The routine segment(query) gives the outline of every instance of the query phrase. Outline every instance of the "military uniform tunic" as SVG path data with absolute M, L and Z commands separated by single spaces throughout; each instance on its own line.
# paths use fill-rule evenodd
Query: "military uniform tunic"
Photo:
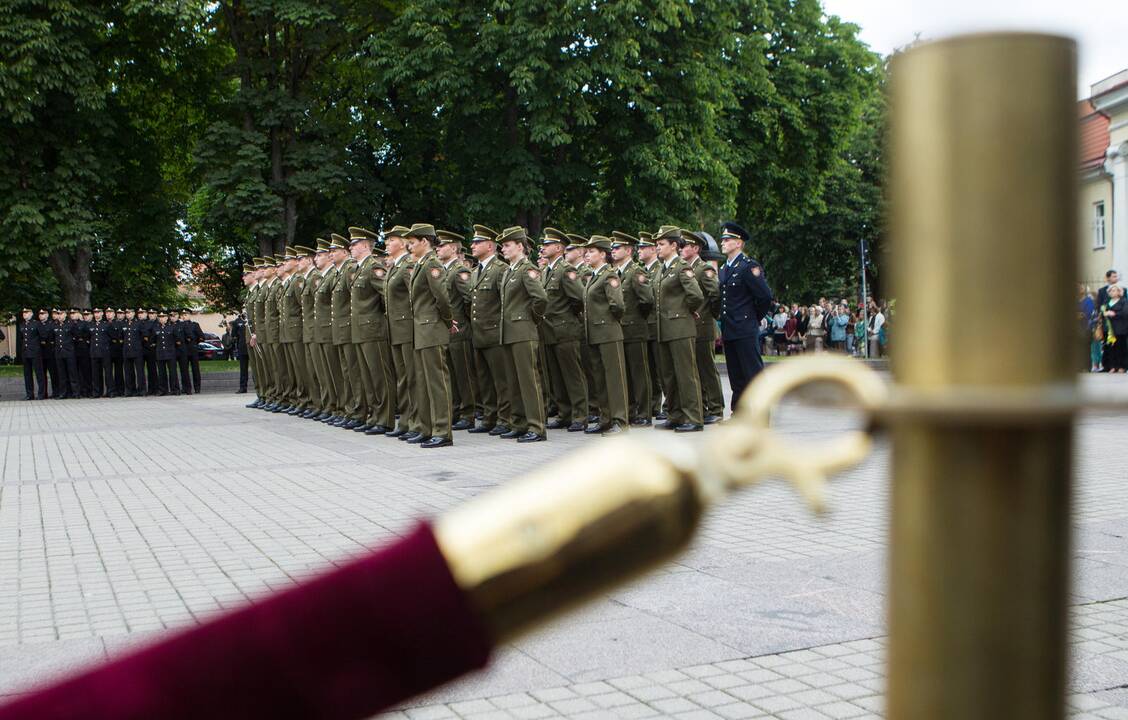
M 37 397 L 42 400 L 47 398 L 47 388 L 43 348 L 47 342 L 43 335 L 43 328 L 37 319 L 33 318 L 19 325 L 19 346 L 23 367 L 25 387 L 25 399 L 31 399 Z M 35 392 L 38 385 L 38 394 Z
M 704 300 L 695 317 L 696 323 L 695 356 L 701 383 L 703 412 L 706 417 L 718 417 L 723 415 L 723 392 L 719 375 L 714 359 L 716 335 L 716 317 L 720 310 L 720 290 L 716 271 L 711 264 L 697 256 L 689 265 L 702 289 Z
M 358 355 L 352 339 L 352 311 L 351 307 L 352 285 L 357 266 L 356 261 L 350 258 L 340 264 L 332 289 L 333 342 L 338 354 L 342 373 L 343 416 L 362 425 L 365 419 L 364 404 L 364 392 Z
M 396 407 L 400 415 L 400 422 L 394 435 L 403 434 L 398 431 L 423 432 L 416 400 L 414 357 L 414 323 L 412 319 L 410 285 L 414 263 L 409 254 L 405 253 L 394 260 L 386 273 L 384 295 L 387 313 L 396 382 Z
M 541 280 L 540 270 L 526 258 L 522 258 L 510 266 L 502 278 L 500 340 L 506 351 L 506 371 L 512 419 L 510 430 L 519 433 L 532 433 L 545 436 L 545 411 L 537 364 L 538 326 L 542 319 L 548 298 Z
M 700 382 L 694 349 L 697 332 L 694 314 L 704 302 L 704 295 L 692 269 L 678 256 L 660 268 L 660 281 L 655 285 L 655 302 L 658 319 L 657 326 L 663 389 L 667 399 L 669 425 L 701 425 L 703 421 Z
M 624 312 L 621 320 L 624 355 L 627 372 L 628 404 L 628 416 L 632 422 L 645 422 L 651 416 L 651 373 L 657 371 L 650 366 L 648 349 L 649 331 L 649 317 L 653 315 L 653 293 L 649 275 L 635 262 L 629 260 L 616 270 L 622 284 L 624 300 Z
M 499 256 L 493 255 L 472 271 L 470 284 L 465 291 L 469 299 L 472 340 L 474 346 L 476 371 L 483 412 L 483 427 L 493 428 L 497 426 L 510 429 L 512 421 L 512 408 L 506 371 L 507 352 L 501 344 L 501 292 L 502 278 L 509 268 Z
M 463 428 L 472 426 L 477 402 L 477 383 L 474 374 L 474 366 L 468 289 L 471 281 L 471 272 L 456 258 L 446 265 L 444 279 L 451 308 L 451 315 L 457 326 L 457 330 L 451 334 L 447 353 L 451 378 L 452 398 L 452 422 L 461 422 Z
M 351 286 L 352 335 L 357 350 L 358 363 L 366 398 L 366 425 L 390 429 L 394 426 L 396 380 L 387 315 L 384 303 L 384 285 L 387 273 L 381 258 L 372 253 L 360 261 Z
M 585 290 L 585 319 L 594 385 L 591 395 L 599 416 L 599 427 L 606 429 L 614 426 L 625 427 L 628 422 L 627 383 L 623 348 L 623 329 L 621 323 L 625 310 L 623 283 L 615 268 L 609 264 L 604 264 L 594 270 Z
M 449 371 L 446 361 L 446 350 L 450 342 L 450 332 L 453 321 L 449 297 L 445 281 L 446 269 L 432 250 L 419 259 L 415 266 L 410 285 L 411 310 L 413 323 L 413 341 L 416 369 L 416 392 L 417 410 L 423 434 L 430 437 L 451 439 L 452 398 Z
M 551 395 L 557 408 L 561 426 L 584 422 L 588 413 L 588 389 L 581 357 L 581 344 L 584 338 L 583 310 L 584 289 L 578 270 L 560 257 L 544 268 L 543 275 L 546 297 L 545 315 L 541 325 L 545 348 L 546 371 L 551 389 Z

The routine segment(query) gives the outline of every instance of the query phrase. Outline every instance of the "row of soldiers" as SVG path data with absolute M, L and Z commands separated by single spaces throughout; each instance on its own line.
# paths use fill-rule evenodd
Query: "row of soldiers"
M 201 382 L 198 347 L 204 336 L 199 323 L 191 319 L 187 310 L 125 309 L 39 309 L 23 308 L 17 340 L 24 370 L 25 400 L 56 398 L 140 397 L 146 395 L 189 395 L 200 392 Z
M 385 230 L 381 247 L 378 234 L 358 226 L 318 241 L 315 248 L 297 246 L 244 267 L 248 343 L 259 399 L 247 406 L 291 414 L 368 434 L 394 437 L 429 448 L 451 446 L 455 429 L 525 442 L 545 441 L 548 428 L 607 435 L 665 420 L 660 427 L 692 433 L 723 418 L 723 391 L 713 357 L 717 318 L 723 316 L 727 291 L 721 287 L 715 265 L 700 258 L 707 245 L 702 234 L 671 226 L 633 236 L 619 231 L 587 238 L 545 228 L 536 261 L 529 259 L 535 249 L 524 228 L 511 226 L 500 233 L 478 224 L 468 244 L 463 236 L 422 223 Z M 733 250 L 728 267 L 755 267 L 756 292 L 770 304 L 771 293 L 759 267 L 740 254 L 746 235 L 734 223 L 720 241 Z

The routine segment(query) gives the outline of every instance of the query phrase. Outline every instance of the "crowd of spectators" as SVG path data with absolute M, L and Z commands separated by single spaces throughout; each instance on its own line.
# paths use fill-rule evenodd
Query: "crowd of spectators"
M 1080 319 L 1089 339 L 1089 372 L 1125 373 L 1128 368 L 1128 352 L 1125 347 L 1128 342 L 1128 305 L 1123 287 L 1119 283 L 1119 276 L 1117 270 L 1108 270 L 1105 275 L 1106 283 L 1094 295 L 1087 286 L 1080 286 L 1079 313 Z
M 891 308 L 889 303 L 868 298 L 866 305 L 851 303 L 844 299 L 834 303 L 823 296 L 816 304 L 810 306 L 781 302 L 776 304 L 773 313 L 761 320 L 761 352 L 765 355 L 793 355 L 811 352 L 832 351 L 865 358 L 868 343 L 869 357 L 881 357 L 887 352 Z

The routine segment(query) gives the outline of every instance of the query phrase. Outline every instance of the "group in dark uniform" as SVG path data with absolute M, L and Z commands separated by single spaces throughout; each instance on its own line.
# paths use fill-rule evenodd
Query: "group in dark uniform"
M 247 321 L 232 325 L 234 353 L 253 370 L 258 398 L 247 407 L 296 416 L 371 435 L 382 435 L 431 449 L 453 445 L 455 430 L 486 434 L 523 443 L 545 441 L 549 429 L 610 435 L 648 424 L 679 432 L 695 432 L 724 418 L 723 395 L 712 353 L 719 325 L 735 401 L 763 365 L 755 337 L 773 299 L 762 265 L 743 254 L 749 234 L 733 222 L 722 225 L 723 265 L 706 256 L 706 234 L 667 225 L 652 233 L 580 236 L 546 227 L 538 249 L 522 226 L 498 231 L 476 224 L 467 244 L 463 235 L 421 223 L 375 232 L 354 226 L 347 237 L 318 238 L 315 247 L 296 246 L 244 266 Z
M 204 340 L 203 331 L 185 310 L 168 312 L 151 309 L 40 309 L 23 308 L 17 328 L 19 356 L 24 368 L 25 400 L 46 399 L 68 399 L 191 394 L 200 392 L 198 343 Z M 162 364 L 170 360 L 179 368 L 179 374 Z M 170 348 L 161 348 L 171 342 L 172 357 L 164 358 Z M 163 340 L 171 334 L 172 341 Z

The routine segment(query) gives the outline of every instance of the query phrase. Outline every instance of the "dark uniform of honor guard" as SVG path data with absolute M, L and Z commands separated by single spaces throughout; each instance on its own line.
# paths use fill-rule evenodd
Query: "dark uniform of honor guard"
M 151 337 L 157 368 L 157 394 L 164 397 L 171 392 L 176 380 L 179 346 L 183 341 L 183 329 L 169 319 L 168 313 L 162 311 L 157 314 L 157 321 L 151 332 Z
M 198 394 L 201 390 L 201 376 L 199 360 L 199 343 L 203 342 L 205 338 L 201 327 L 198 322 L 192 319 L 186 310 L 181 310 L 180 320 L 185 330 L 186 353 L 191 377 L 191 386 L 194 393 Z
M 298 271 L 298 252 L 292 247 L 286 246 L 284 257 L 284 275 L 279 302 L 279 310 L 281 314 L 280 335 L 283 356 L 289 380 L 284 401 L 288 407 L 283 411 L 292 416 L 305 411 L 307 399 L 303 379 L 304 358 L 302 313 L 301 299 L 304 282 Z
M 299 270 L 303 279 L 301 299 L 302 328 L 301 351 L 304 362 L 303 368 L 307 402 L 301 417 L 310 419 L 320 414 L 323 408 L 322 397 L 322 374 L 317 371 L 320 365 L 317 358 L 319 354 L 316 344 L 316 292 L 321 279 L 321 272 L 315 265 L 315 249 L 303 246 L 294 247 L 299 257 Z
M 471 275 L 469 294 L 472 338 L 475 355 L 475 364 L 483 412 L 481 423 L 467 432 L 500 435 L 509 432 L 512 412 L 505 369 L 507 352 L 501 344 L 501 280 L 507 269 L 506 262 L 497 256 L 497 233 L 485 225 L 473 225 L 474 235 L 471 240 L 471 253 L 478 263 Z
M 113 381 L 111 363 L 111 324 L 106 320 L 102 309 L 95 309 L 94 318 L 90 325 L 90 351 L 92 394 L 94 398 L 109 397 Z
M 107 319 L 110 324 L 111 354 L 111 360 L 113 383 L 109 389 L 109 397 L 121 397 L 125 395 L 124 367 L 124 329 L 126 317 L 124 310 L 120 309 L 107 309 Z
M 52 312 L 46 309 L 40 309 L 38 316 L 41 336 L 46 340 L 42 347 L 42 352 L 45 370 L 48 377 L 49 395 L 52 399 L 57 398 L 59 393 L 58 371 L 55 360 L 54 349 L 55 338 L 54 333 L 55 323 Z
M 76 336 L 75 340 L 79 382 L 79 397 L 84 398 L 93 397 L 90 346 L 90 332 L 93 315 L 89 309 L 83 309 L 80 313 L 80 317 L 76 318 Z
M 25 390 L 25 400 L 32 400 L 36 398 L 42 400 L 47 399 L 47 388 L 43 354 L 43 349 L 47 342 L 43 335 L 43 327 L 31 309 L 25 308 L 22 312 L 22 322 L 19 328 L 19 346 L 23 367 Z
M 139 397 L 143 395 L 144 387 L 143 345 L 144 341 L 143 328 L 143 321 L 137 319 L 137 314 L 135 310 L 129 310 L 125 321 L 122 327 L 122 342 L 123 368 L 125 384 L 125 395 L 132 397 Z
M 384 284 L 387 272 L 383 260 L 383 251 L 376 247 L 377 234 L 364 228 L 350 227 L 350 251 L 354 260 L 358 263 L 351 287 L 352 340 L 355 346 L 364 395 L 364 423 L 353 430 L 370 435 L 385 434 L 393 429 L 395 420 L 395 376 L 390 344 L 387 314 L 384 305 Z
M 747 231 L 735 223 L 729 222 L 722 226 L 720 246 L 727 259 L 720 269 L 721 303 L 720 322 L 728 375 L 732 392 L 731 407 L 734 411 L 745 388 L 764 367 L 759 348 L 760 320 L 770 312 L 773 297 L 761 264 L 743 254 L 743 249 L 749 238 Z
M 78 397 L 78 384 L 77 365 L 75 349 L 75 330 L 73 322 L 66 317 L 66 312 L 62 310 L 56 310 L 56 319 L 53 327 L 55 360 L 59 381 L 59 397 L 63 399 Z
M 628 409 L 627 386 L 621 320 L 625 311 L 623 283 L 611 262 L 611 241 L 603 236 L 593 235 L 585 248 L 587 262 L 593 273 L 585 289 L 585 324 L 594 381 L 590 394 L 594 399 L 598 419 L 584 430 L 589 434 L 616 434 L 624 431 L 628 423 Z
M 545 424 L 545 409 L 538 368 L 538 326 L 542 320 L 547 300 L 539 268 L 527 257 L 529 242 L 523 227 L 509 227 L 499 235 L 498 242 L 509 267 L 501 279 L 501 327 L 500 340 L 505 349 L 506 372 L 511 408 L 510 431 L 499 436 L 506 439 L 514 438 L 523 443 L 547 440 Z
M 444 281 L 449 299 L 454 327 L 447 350 L 448 364 L 451 378 L 452 400 L 452 430 L 468 430 L 474 427 L 475 411 L 477 400 L 476 384 L 471 336 L 470 311 L 468 290 L 471 282 L 471 272 L 462 262 L 463 235 L 439 229 L 436 233 L 439 244 L 437 252 L 445 270 Z
M 694 273 L 678 255 L 683 242 L 680 228 L 664 225 L 655 236 L 659 258 L 662 264 L 660 280 L 655 285 L 656 310 L 658 314 L 658 337 L 661 369 L 668 410 L 668 420 L 661 427 L 682 432 L 700 431 L 703 427 L 703 416 L 699 377 L 694 347 L 697 335 L 695 315 L 704 302 L 704 295 Z
M 628 398 L 628 416 L 631 426 L 651 426 L 651 373 L 655 372 L 650 365 L 648 350 L 649 329 L 647 320 L 653 313 L 654 298 L 649 276 L 632 258 L 639 239 L 619 231 L 613 231 L 611 240 L 612 260 L 621 283 L 624 305 L 624 311 L 620 321 L 623 335 L 623 348 L 626 367 Z
M 333 344 L 336 348 L 341 371 L 342 384 L 340 420 L 332 425 L 351 430 L 365 425 L 364 392 L 357 349 L 353 342 L 352 329 L 353 325 L 351 302 L 352 284 L 358 264 L 349 255 L 349 239 L 333 232 L 330 237 L 330 249 L 336 262 L 337 270 L 332 289 Z
M 176 366 L 179 372 L 173 374 L 169 382 L 169 388 L 170 394 L 192 395 L 191 370 L 188 355 L 188 348 L 190 333 L 187 322 L 180 319 L 182 315 L 179 309 L 168 310 L 168 323 L 177 334 L 176 355 Z M 148 323 L 144 326 L 148 331 Z
M 416 381 L 415 397 L 418 405 L 417 413 L 422 427 L 421 448 L 438 448 L 452 445 L 452 395 L 450 375 L 446 360 L 451 334 L 455 330 L 445 278 L 446 270 L 434 251 L 438 241 L 433 225 L 420 223 L 413 225 L 406 234 L 416 266 L 410 280 L 412 317 L 414 329 L 413 346 Z
M 548 425 L 548 429 L 566 429 L 571 432 L 584 431 L 588 410 L 588 390 L 580 350 L 584 337 L 583 310 L 584 290 L 579 271 L 563 257 L 568 240 L 565 233 L 550 227 L 544 229 L 541 254 L 547 260 L 542 272 L 546 296 L 546 307 L 541 329 L 544 344 L 545 374 L 548 378 L 551 396 L 557 409 L 558 418 Z
M 314 305 L 315 323 L 315 344 L 320 358 L 315 365 L 316 370 L 320 376 L 320 388 L 322 395 L 322 412 L 314 418 L 320 422 L 338 421 L 340 409 L 339 402 L 340 386 L 343 382 L 337 350 L 333 342 L 333 291 L 337 272 L 331 256 L 329 240 L 318 238 L 314 261 L 321 279 L 317 282 Z
M 723 418 L 724 400 L 720 378 L 714 358 L 717 331 L 716 320 L 720 312 L 720 292 L 717 272 L 711 263 L 701 258 L 700 253 L 707 249 L 706 241 L 699 233 L 683 230 L 684 249 L 683 259 L 694 272 L 704 296 L 704 300 L 695 317 L 697 332 L 695 344 L 695 354 L 702 391 L 703 420 L 706 425 L 714 423 Z
M 647 347 L 651 386 L 651 405 L 648 416 L 664 421 L 667 417 L 663 411 L 661 376 L 657 338 L 657 312 L 652 310 L 647 319 L 648 331 Z M 655 283 L 659 281 L 661 264 L 657 256 L 657 249 L 651 232 L 639 231 L 638 256 L 639 265 L 646 274 L 653 291 Z
M 146 374 L 146 395 L 158 395 L 159 383 L 157 369 L 154 332 L 158 322 L 158 312 L 154 309 L 150 309 L 146 315 L 145 322 L 143 349 L 143 358 Z
M 422 427 L 418 417 L 417 395 L 415 391 L 414 360 L 414 324 L 411 313 L 411 280 L 414 263 L 407 249 L 408 227 L 397 225 L 385 231 L 385 245 L 390 261 L 385 278 L 384 293 L 396 383 L 395 402 L 400 421 L 387 436 L 422 442 Z

